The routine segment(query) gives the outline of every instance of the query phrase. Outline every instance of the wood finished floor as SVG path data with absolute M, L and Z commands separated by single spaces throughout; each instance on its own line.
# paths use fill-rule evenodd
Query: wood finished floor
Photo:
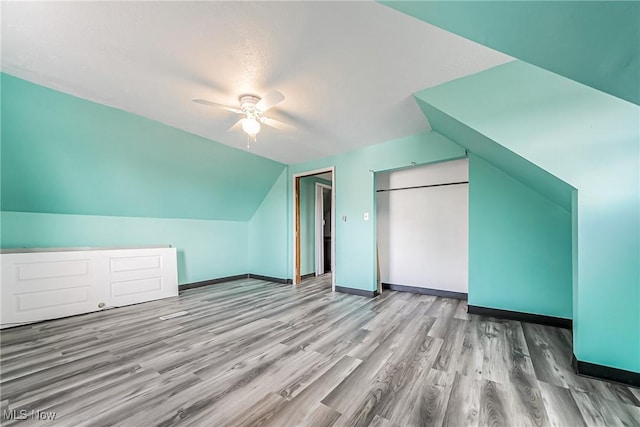
M 179 297 L 1 331 L 1 392 L 2 410 L 55 411 L 57 420 L 42 425 L 205 426 L 441 426 L 640 426 L 640 390 L 575 376 L 571 369 L 571 335 L 567 330 L 467 314 L 465 301 L 389 291 L 374 299 L 331 292 L 328 277 L 306 281 L 299 288 L 250 279 L 184 291 Z M 32 425 L 35 420 L 12 421 L 3 416 L 2 425 Z M 189 315 L 161 321 L 159 316 L 187 310 Z

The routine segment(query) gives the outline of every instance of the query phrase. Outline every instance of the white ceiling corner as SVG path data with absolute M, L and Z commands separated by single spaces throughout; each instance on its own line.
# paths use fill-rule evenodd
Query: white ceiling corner
M 239 94 L 261 95 L 274 88 L 287 97 L 271 114 L 274 118 L 292 122 L 298 129 L 289 133 L 264 127 L 250 151 L 290 165 L 429 130 L 429 126 L 412 97 L 412 93 L 510 61 L 510 57 L 373 2 L 2 2 L 2 70 L 17 77 L 86 99 L 134 113 L 243 150 L 247 140 L 242 132 L 225 132 L 238 118 L 234 114 L 190 102 L 195 96 L 236 106 Z

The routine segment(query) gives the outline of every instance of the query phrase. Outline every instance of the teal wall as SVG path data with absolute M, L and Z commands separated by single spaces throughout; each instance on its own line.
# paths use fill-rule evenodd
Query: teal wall
M 466 128 L 541 169 L 569 184 L 573 225 L 574 279 L 574 352 L 579 360 L 632 371 L 640 372 L 640 110 L 636 105 L 519 61 L 514 62 L 422 91 L 416 95 L 419 101 Z M 435 130 L 447 133 L 457 126 L 435 117 L 431 122 Z M 544 188 L 537 191 L 551 198 L 555 191 L 549 187 L 548 195 Z
M 632 1 L 401 1 L 390 0 L 382 3 L 424 21 L 535 65 L 634 103 L 640 104 L 640 18 L 640 2 Z
M 369 170 L 381 171 L 406 167 L 413 163 L 424 164 L 464 157 L 464 149 L 434 132 L 430 132 L 391 141 L 335 156 L 295 165 L 290 165 L 289 170 L 290 175 L 332 166 L 336 166 L 333 185 L 336 201 L 336 263 L 335 280 L 337 286 L 368 290 L 376 289 L 375 246 L 376 236 L 375 215 L 376 211 L 374 173 Z M 288 270 L 292 272 L 292 243 L 288 249 Z M 289 219 L 289 242 L 291 242 L 292 219 Z M 288 200 L 289 210 L 294 205 L 290 194 Z M 365 212 L 369 213 L 370 221 L 364 221 L 363 216 Z M 342 221 L 343 216 L 347 216 L 347 222 Z
M 39 86 L 1 73 L 1 200 L 2 212 L 1 247 L 118 246 L 170 244 L 178 249 L 180 284 L 249 272 L 249 222 L 278 177 L 284 180 L 285 165 L 190 134 L 144 118 Z M 286 195 L 280 194 L 281 204 L 286 207 Z M 287 244 L 282 240 L 278 246 L 283 253 Z
M 288 174 L 286 168 L 280 175 L 249 222 L 249 266 L 248 273 L 284 279 L 291 277 L 291 271 L 287 269 L 287 250 L 288 246 L 287 235 L 287 229 L 288 219 L 291 215 L 287 207 L 287 192 L 289 188 L 287 184 Z
M 469 163 L 469 304 L 479 306 L 572 319 L 572 238 L 571 213 L 477 156 L 471 154 Z
M 572 316 L 571 212 L 566 208 L 540 194 L 529 186 L 476 156 L 470 158 L 470 263 L 469 302 L 481 306 L 568 318 Z M 335 165 L 336 217 L 336 285 L 367 290 L 375 290 L 375 188 L 373 171 L 378 172 L 407 167 L 412 163 L 425 164 L 464 157 L 464 149 L 436 132 L 430 132 L 384 143 L 340 155 L 288 167 L 290 175 Z M 363 212 L 369 212 L 371 221 L 363 221 Z M 347 222 L 341 221 L 346 214 Z M 289 266 L 293 262 L 289 255 Z
M 300 178 L 300 265 L 301 275 L 315 273 L 315 183 L 322 183 L 331 186 L 331 182 L 314 176 L 309 176 Z
M 144 218 L 106 216 L 11 212 L 2 212 L 0 216 L 1 230 L 1 247 L 6 248 L 34 247 L 131 246 L 169 244 L 177 248 L 179 281 L 181 284 L 247 273 L 248 267 L 247 257 L 248 223 L 240 221 L 224 221 L 181 219 Z
M 10 211 L 164 218 L 183 218 L 248 221 L 285 166 L 279 163 L 119 110 L 51 90 L 1 73 L 2 155 L 2 210 Z

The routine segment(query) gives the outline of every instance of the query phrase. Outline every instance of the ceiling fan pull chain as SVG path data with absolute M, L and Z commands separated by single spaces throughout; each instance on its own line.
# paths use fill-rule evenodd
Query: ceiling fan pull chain
M 255 144 L 257 140 L 257 134 L 247 134 L 247 149 L 250 149 L 250 145 L 252 141 Z

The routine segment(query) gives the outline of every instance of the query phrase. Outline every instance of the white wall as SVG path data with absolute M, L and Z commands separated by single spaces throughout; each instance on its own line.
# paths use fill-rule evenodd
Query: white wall
M 376 174 L 376 190 L 396 190 L 377 192 L 377 226 L 381 281 L 385 283 L 466 293 L 468 289 L 468 184 L 398 190 L 399 188 L 468 181 L 468 159 L 457 160 L 385 173 Z

